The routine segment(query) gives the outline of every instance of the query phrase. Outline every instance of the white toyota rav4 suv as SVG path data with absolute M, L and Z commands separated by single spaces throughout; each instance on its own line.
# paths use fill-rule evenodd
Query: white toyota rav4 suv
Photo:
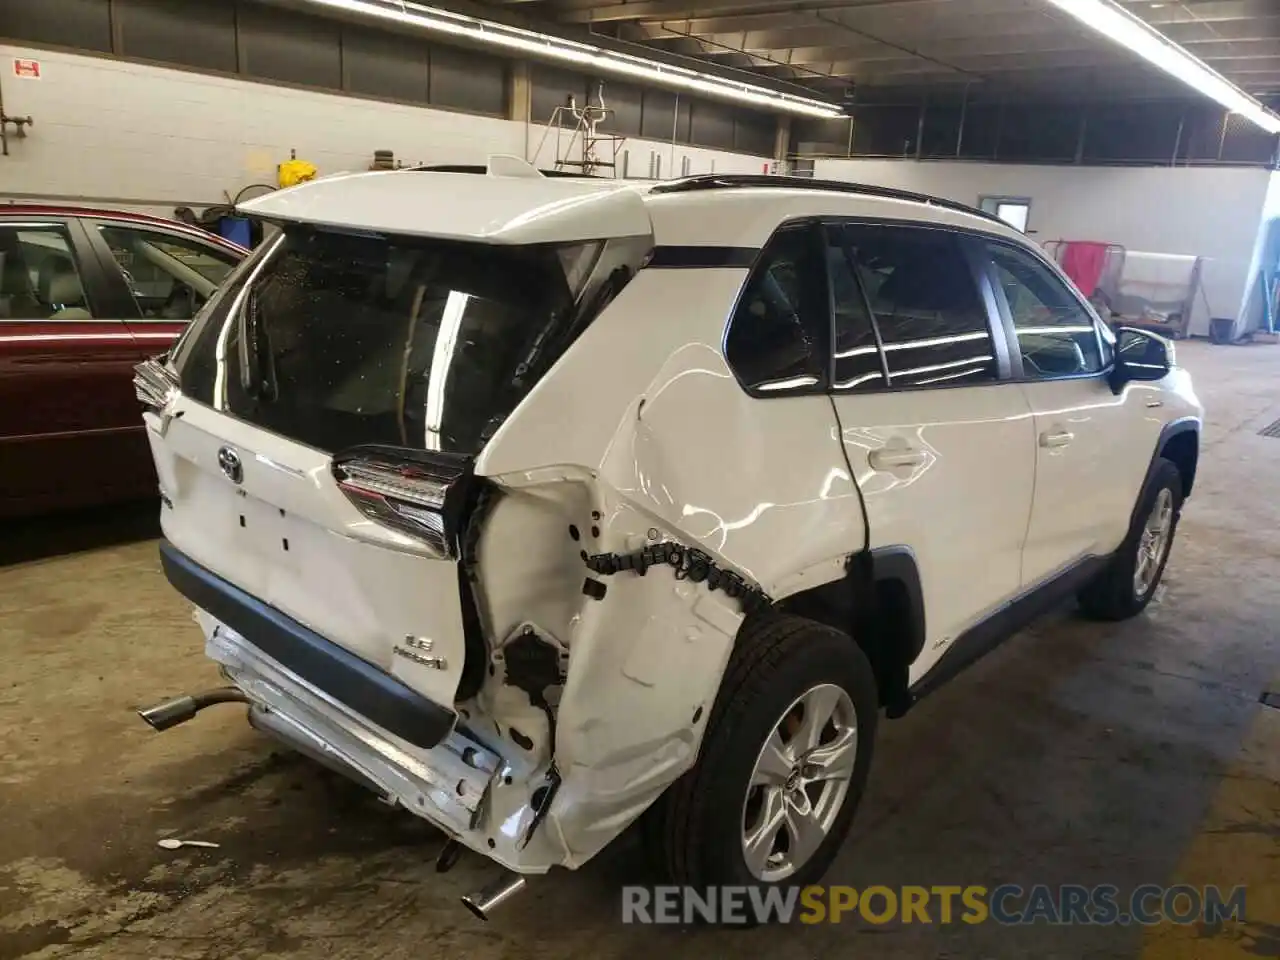
M 1196 468 L 1202 410 L 1169 342 L 1137 330 L 1110 331 L 1052 262 L 1015 230 L 975 209 L 882 187 L 760 176 L 704 176 L 656 184 L 546 177 L 515 159 L 495 159 L 485 171 L 406 170 L 331 177 L 248 202 L 242 210 L 280 228 L 224 285 L 168 356 L 141 366 L 136 380 L 161 484 L 164 573 L 194 607 L 209 653 L 232 685 L 142 711 L 161 730 L 213 702 L 246 702 L 253 726 L 352 776 L 447 833 L 442 870 L 464 845 L 506 869 L 470 906 L 482 916 L 536 873 L 582 866 L 639 817 L 646 842 L 672 881 L 690 885 L 814 883 L 847 833 L 866 782 L 879 714 L 895 715 L 1047 607 L 1075 595 L 1085 613 L 1106 620 L 1138 615 L 1156 590 Z

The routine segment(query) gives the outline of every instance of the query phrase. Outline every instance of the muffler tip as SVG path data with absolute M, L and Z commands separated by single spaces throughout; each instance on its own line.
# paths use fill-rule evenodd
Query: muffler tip
M 157 732 L 162 732 L 193 718 L 199 710 L 194 696 L 186 695 L 164 702 L 149 708 L 137 711 L 139 716 Z
M 462 896 L 462 903 L 471 913 L 483 921 L 488 921 L 494 910 L 523 890 L 526 885 L 526 877 L 518 875 L 511 874 L 503 877 L 493 884 L 476 893 Z

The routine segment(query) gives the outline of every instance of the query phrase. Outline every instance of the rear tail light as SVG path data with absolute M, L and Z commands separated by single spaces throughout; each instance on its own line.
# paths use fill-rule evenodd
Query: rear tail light
M 157 357 L 136 365 L 133 381 L 137 399 L 146 407 L 158 411 L 164 409 L 179 389 L 177 378 L 164 361 L 165 357 Z
M 470 458 L 391 447 L 369 445 L 353 448 L 334 456 L 333 473 L 342 492 L 368 518 L 405 534 L 427 545 L 432 554 L 444 560 L 457 557 L 457 538 L 463 512 L 471 465 Z

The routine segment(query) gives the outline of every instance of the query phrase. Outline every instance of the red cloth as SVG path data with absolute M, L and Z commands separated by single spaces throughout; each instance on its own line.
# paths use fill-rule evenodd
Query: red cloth
M 1066 244 L 1061 265 L 1064 271 L 1087 298 L 1092 296 L 1096 289 L 1104 268 L 1108 245 L 1100 242 L 1078 241 L 1070 241 Z

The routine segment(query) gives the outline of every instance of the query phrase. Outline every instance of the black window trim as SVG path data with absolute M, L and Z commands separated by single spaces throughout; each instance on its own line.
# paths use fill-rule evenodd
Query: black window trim
M 826 264 L 825 249 L 818 248 L 823 255 L 819 260 L 827 291 L 827 307 L 825 319 L 827 347 L 823 365 L 823 375 L 817 384 L 772 390 L 760 390 L 745 383 L 736 368 L 729 359 L 728 340 L 743 298 L 769 255 L 771 246 L 780 232 L 799 227 L 807 231 L 811 244 L 825 244 L 825 234 L 822 229 L 823 217 L 801 216 L 780 221 L 755 254 L 730 308 L 721 335 L 720 351 L 726 365 L 743 392 L 754 399 L 780 399 L 807 396 L 828 396 L 833 370 L 834 327 L 831 308 L 832 286 Z
M 820 218 L 824 224 L 834 226 L 852 225 L 915 229 L 949 233 L 956 236 L 958 249 L 965 260 L 985 312 L 987 329 L 996 357 L 997 377 L 988 381 L 961 383 L 942 382 L 931 384 L 893 384 L 891 377 L 883 387 L 838 389 L 831 387 L 832 396 L 868 396 L 888 393 L 992 387 L 1014 382 L 1013 359 L 1017 352 L 1011 349 L 1007 331 L 996 308 L 997 302 L 991 276 L 976 257 L 970 237 L 983 236 L 999 237 L 996 234 L 949 224 L 903 218 L 840 216 L 826 216 Z M 871 321 L 878 346 L 883 343 L 873 311 Z M 881 346 L 881 365 L 884 370 L 888 364 Z M 834 311 L 829 318 L 834 343 Z M 830 381 L 834 384 L 834 358 L 832 356 Z M 860 279 L 855 276 L 855 281 L 865 297 Z M 828 287 L 833 286 L 828 275 Z
M 1105 379 L 1111 375 L 1115 360 L 1115 347 L 1108 361 L 1100 327 L 1103 322 L 1090 304 L 1082 296 L 1054 261 L 1033 245 L 1018 243 L 1002 236 L 976 236 L 970 241 L 982 263 L 987 280 L 993 291 L 994 300 L 1005 334 L 1006 345 L 1012 361 L 1014 373 L 1010 378 L 1011 382 L 1025 384 L 1076 380 Z M 1092 323 L 1100 357 L 1106 360 L 1098 371 L 1048 376 L 1029 376 L 1023 367 L 1021 351 L 1011 310 L 996 273 L 997 265 L 984 246 L 992 242 L 1007 248 L 1023 252 L 1046 268 L 1062 285 L 1068 295 L 1083 311 Z
M 883 391 L 890 388 L 891 380 L 886 353 L 879 326 L 863 283 L 852 263 L 849 266 L 852 281 L 864 305 L 877 351 L 878 364 L 884 383 Z M 836 344 L 834 282 L 831 276 L 829 261 L 824 255 L 823 267 L 828 288 L 830 337 L 831 343 L 828 376 L 831 395 L 858 392 L 855 387 L 841 388 L 837 386 L 836 373 Z M 835 229 L 844 225 L 832 220 L 825 220 L 822 225 L 825 245 L 830 246 L 835 236 Z M 848 245 L 840 242 L 839 247 L 847 261 L 849 255 Z

